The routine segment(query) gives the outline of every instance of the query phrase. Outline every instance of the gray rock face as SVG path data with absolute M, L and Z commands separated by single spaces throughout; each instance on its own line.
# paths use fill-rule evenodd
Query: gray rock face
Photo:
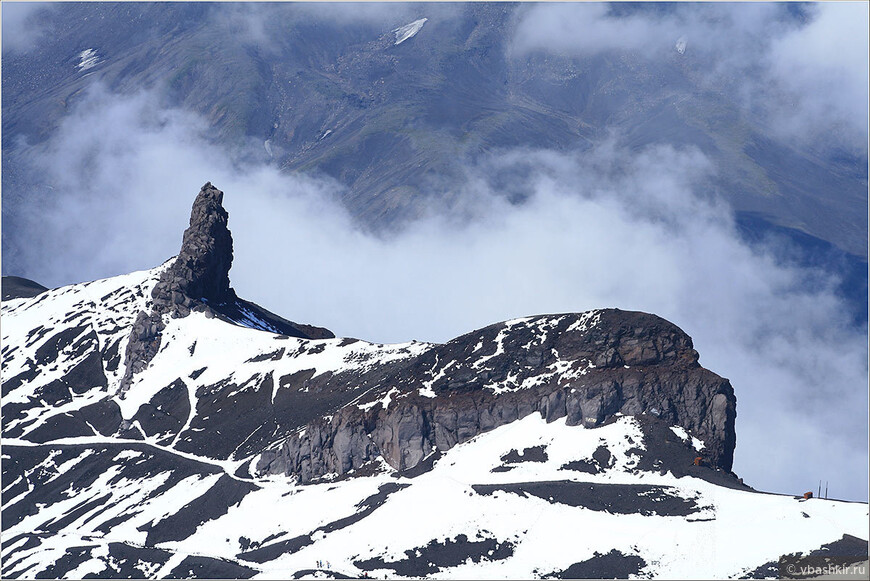
M 262 453 L 255 468 L 262 473 L 293 475 L 306 482 L 328 473 L 344 474 L 382 456 L 396 470 L 411 469 L 436 450 L 443 451 L 483 433 L 538 411 L 548 422 L 564 417 L 569 425 L 599 426 L 620 415 L 649 415 L 684 427 L 706 443 L 705 456 L 712 465 L 730 471 L 735 443 L 736 398 L 729 382 L 700 366 L 690 337 L 671 323 L 653 315 L 609 309 L 592 313 L 535 317 L 523 321 L 498 324 L 468 334 L 427 351 L 403 366 L 391 370 L 373 369 L 368 373 L 381 374 L 376 387 L 355 403 L 309 423 L 304 429 L 288 437 L 279 448 Z
M 209 182 L 202 187 L 193 204 L 189 227 L 184 233 L 181 249 L 175 261 L 152 291 L 155 309 L 181 316 L 185 316 L 198 300 L 218 304 L 230 302 L 237 298 L 230 285 L 228 274 L 232 264 L 233 252 L 232 237 L 227 225 L 229 215 L 222 205 L 223 193 Z

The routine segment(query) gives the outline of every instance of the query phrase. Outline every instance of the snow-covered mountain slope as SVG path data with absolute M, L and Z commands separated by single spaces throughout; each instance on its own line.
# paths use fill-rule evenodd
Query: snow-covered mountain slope
M 628 576 L 679 578 L 721 578 L 743 576 L 787 553 L 806 553 L 851 537 L 867 537 L 867 504 L 769 495 L 701 479 L 725 475 L 713 468 L 692 466 L 694 449 L 656 418 L 622 417 L 595 429 L 566 425 L 564 419 L 548 423 L 537 413 L 459 444 L 439 457 L 425 474 L 402 476 L 383 462 L 374 473 L 304 486 L 282 477 L 248 480 L 233 478 L 226 466 L 199 462 L 144 443 L 77 438 L 47 446 L 7 440 L 4 447 L 4 562 L 3 575 L 13 577 L 47 574 L 52 577 L 181 576 L 292 578 L 315 575 L 361 577 L 512 578 Z M 650 455 L 666 450 L 684 456 L 686 474 L 680 477 L 649 465 Z
M 166 318 L 160 349 L 145 371 L 136 375 L 123 393 L 119 389 L 127 360 L 124 356 L 136 314 L 148 310 L 151 291 L 170 263 L 152 270 L 48 291 L 33 299 L 18 299 L 3 303 L 3 436 L 41 442 L 76 436 L 112 435 L 146 440 L 220 459 L 241 455 L 241 448 L 262 451 L 262 438 L 272 442 L 311 419 L 332 410 L 361 393 L 361 388 L 346 380 L 333 389 L 318 389 L 321 380 L 331 387 L 330 380 L 338 374 L 360 374 L 372 367 L 418 355 L 427 345 L 420 343 L 381 345 L 350 339 L 307 340 L 245 327 L 222 318 L 194 311 L 185 318 Z M 228 428 L 235 431 L 214 442 L 212 429 Z M 239 436 L 240 425 L 250 430 Z
M 127 337 L 138 312 L 146 308 L 151 289 L 169 262 L 155 269 L 51 290 L 32 298 L 20 298 L 2 302 L 2 357 L 3 437 L 26 437 L 35 441 L 60 437 L 104 433 L 102 421 L 111 408 L 110 402 L 123 373 L 122 360 Z
M 515 319 L 477 330 L 440 345 L 415 342 L 387 345 L 336 337 L 324 329 L 292 323 L 237 297 L 228 283 L 233 248 L 220 191 L 206 183 L 196 200 L 179 255 L 155 269 L 19 297 L 2 303 L 2 576 L 7 577 L 148 577 L 271 578 L 349 576 L 504 578 L 629 576 L 716 577 L 766 574 L 780 555 L 821 550 L 867 556 L 867 505 L 757 493 L 731 472 L 736 399 L 728 381 L 701 367 L 688 335 L 655 315 L 610 309 Z

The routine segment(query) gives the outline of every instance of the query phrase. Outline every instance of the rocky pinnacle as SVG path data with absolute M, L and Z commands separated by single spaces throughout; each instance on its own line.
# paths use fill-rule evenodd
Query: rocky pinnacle
M 192 206 L 189 227 L 184 231 L 181 249 L 173 264 L 162 274 L 152 291 L 152 308 L 150 312 L 140 311 L 134 324 L 126 349 L 126 370 L 120 388 L 121 395 L 128 389 L 134 374 L 144 369 L 160 348 L 161 332 L 165 326 L 162 320 L 164 314 L 170 314 L 173 318 L 186 317 L 192 310 L 205 312 L 207 317 L 214 314 L 209 305 L 221 305 L 236 300 L 236 294 L 230 286 L 228 274 L 232 263 L 232 236 L 227 226 L 228 214 L 222 205 L 223 193 L 208 182 L 201 189 Z
M 201 189 L 194 202 L 191 212 L 189 228 L 184 232 L 182 246 L 177 258 L 152 291 L 155 304 L 179 316 L 185 316 L 198 300 L 203 300 L 208 303 L 225 303 L 236 299 L 235 293 L 230 287 L 228 274 L 231 267 L 233 255 L 233 244 L 231 234 L 227 226 L 228 214 L 222 205 L 223 193 L 207 182 Z

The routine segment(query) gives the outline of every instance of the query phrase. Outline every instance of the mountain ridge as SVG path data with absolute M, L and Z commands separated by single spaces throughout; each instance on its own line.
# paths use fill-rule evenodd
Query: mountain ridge
M 564 577 L 585 572 L 685 576 L 688 570 L 716 577 L 759 571 L 783 554 L 812 551 L 854 537 L 860 542 L 868 514 L 866 504 L 822 500 L 806 505 L 788 496 L 759 494 L 730 471 L 736 439 L 736 399 L 729 381 L 702 367 L 690 337 L 672 323 L 651 314 L 614 309 L 525 317 L 490 325 L 441 344 L 412 342 L 386 345 L 349 338 L 293 336 L 275 331 L 281 321 L 236 296 L 228 282 L 233 246 L 220 191 L 208 182 L 197 195 L 179 256 L 151 270 L 51 290 L 2 302 L 4 531 L 11 536 L 3 545 L 4 577 L 46 576 L 268 578 L 393 576 Z M 603 532 L 565 544 L 563 530 L 573 530 L 576 518 Z M 740 519 L 749 519 L 772 540 L 762 547 L 739 530 Z M 663 526 L 692 552 L 656 543 Z M 728 558 L 713 558 L 719 545 L 731 547 Z

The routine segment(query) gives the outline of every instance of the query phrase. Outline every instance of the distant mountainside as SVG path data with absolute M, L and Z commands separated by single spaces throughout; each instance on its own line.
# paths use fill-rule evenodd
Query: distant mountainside
M 288 171 L 323 172 L 347 186 L 343 202 L 363 224 L 381 230 L 418 216 L 434 200 L 447 204 L 465 178 L 463 168 L 505 148 L 519 147 L 583 152 L 616 132 L 624 146 L 635 149 L 659 143 L 696 147 L 724 170 L 711 177 L 707 188 L 728 201 L 753 233 L 776 226 L 826 242 L 867 264 L 867 161 L 842 152 L 823 154 L 780 139 L 738 106 L 737 97 L 720 86 L 709 86 L 709 65 L 684 47 L 658 59 L 641 59 L 630 51 L 605 51 L 584 58 L 541 53 L 515 54 L 510 45 L 520 5 L 476 2 L 448 7 L 429 3 L 407 6 L 386 19 L 328 17 L 292 4 L 261 6 L 241 15 L 204 3 L 141 4 L 73 3 L 56 6 L 41 18 L 47 32 L 36 51 L 3 53 L 3 89 L 4 214 L 12 215 L 28 189 L 55 186 L 27 173 L 22 142 L 34 145 L 46 139 L 96 81 L 121 94 L 153 87 L 167 104 L 196 112 L 209 122 L 215 138 Z M 497 188 L 516 203 L 528 194 L 511 188 L 511 176 L 505 175 Z M 415 23 L 420 25 L 400 43 L 396 31 Z M 4 229 L 4 242 L 14 237 L 14 221 Z
M 14 276 L 4 276 L 2 279 L 2 300 L 10 300 L 16 298 L 27 298 L 35 296 L 49 289 L 31 280 Z
M 652 314 L 605 309 L 576 314 L 530 316 L 492 325 L 444 343 L 374 344 L 287 321 L 235 296 L 228 278 L 233 248 L 222 192 L 208 182 L 197 195 L 179 255 L 152 270 L 5 299 L 2 304 L 3 576 L 7 578 L 230 578 L 459 577 L 464 578 L 721 577 L 775 575 L 779 556 L 817 553 L 866 561 L 868 504 L 766 494 L 755 491 L 730 471 L 735 443 L 736 400 L 730 382 L 701 367 L 690 337 L 674 325 Z

